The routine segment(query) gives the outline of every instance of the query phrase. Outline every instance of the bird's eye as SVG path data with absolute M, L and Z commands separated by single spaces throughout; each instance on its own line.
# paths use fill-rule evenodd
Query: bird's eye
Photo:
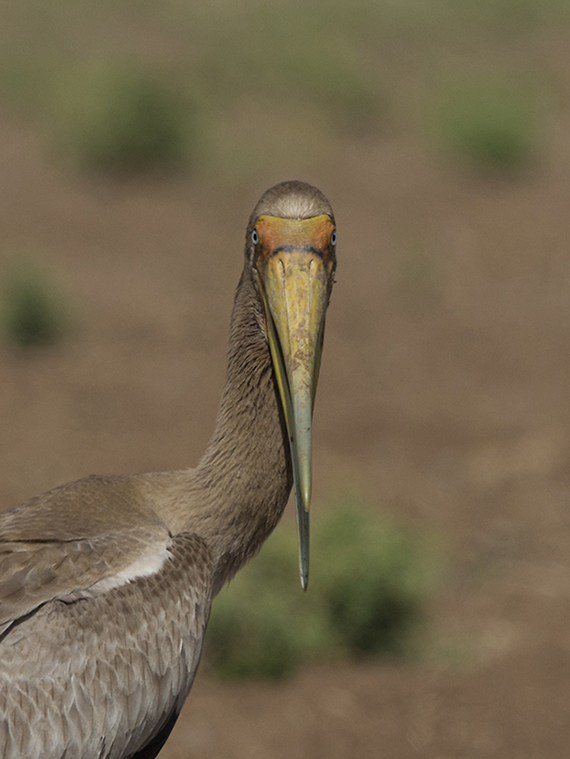
M 337 235 L 336 230 L 333 230 L 333 231 L 330 238 L 330 243 L 332 246 L 336 246 L 337 239 Z
M 252 242 L 254 245 L 258 245 L 259 241 L 259 235 L 256 229 L 254 229 L 251 234 L 251 238 Z

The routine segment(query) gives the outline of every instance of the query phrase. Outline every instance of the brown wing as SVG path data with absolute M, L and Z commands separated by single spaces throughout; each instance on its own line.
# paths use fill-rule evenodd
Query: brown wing
M 0 643 L 0 755 L 16 759 L 59 759 L 64 756 L 82 759 L 117 759 L 144 754 L 145 746 L 152 750 L 162 733 L 172 726 L 190 688 L 200 658 L 203 636 L 211 604 L 212 564 L 210 553 L 201 539 L 194 535 L 182 534 L 172 538 L 168 546 L 169 557 L 160 570 L 105 590 L 103 585 L 73 600 L 51 599 L 11 626 Z
M 129 478 L 91 477 L 55 489 L 37 497 L 17 508 L 0 514 L 0 636 L 16 621 L 48 601 L 76 595 L 102 582 L 112 583 L 114 577 L 128 572 L 131 566 L 140 574 L 158 564 L 170 537 L 168 530 L 151 509 L 141 507 L 133 481 Z

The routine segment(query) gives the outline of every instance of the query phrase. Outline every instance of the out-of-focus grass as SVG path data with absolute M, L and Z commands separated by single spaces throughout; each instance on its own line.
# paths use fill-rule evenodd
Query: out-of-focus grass
M 351 14 L 339 14 L 340 4 L 292 5 L 251 0 L 243 3 L 216 2 L 202 6 L 167 0 L 162 4 L 96 3 L 83 0 L 74 4 L 61 0 L 39 10 L 47 33 L 45 40 L 35 20 L 36 0 L 23 0 L 21 8 L 11 10 L 8 20 L 20 39 L 26 65 L 7 66 L 4 87 L 0 71 L 0 106 L 20 102 L 37 109 L 38 118 L 47 121 L 47 132 L 56 131 L 59 149 L 84 165 L 110 168 L 123 156 L 126 170 L 141 162 L 148 166 L 180 161 L 182 134 L 176 123 L 183 109 L 174 106 L 172 95 L 157 92 L 165 79 L 147 72 L 173 72 L 182 92 L 190 92 L 197 108 L 202 142 L 193 146 L 200 155 L 197 163 L 207 171 L 204 158 L 232 147 L 215 144 L 238 104 L 266 101 L 269 113 L 279 112 L 284 120 L 303 113 L 310 133 L 315 122 L 333 134 L 338 131 L 369 132 L 384 126 L 388 100 L 378 73 L 361 55 L 361 43 L 355 26 L 347 23 Z M 89 65 L 86 60 L 104 61 L 122 58 L 126 65 Z M 243 140 L 230 140 L 236 152 L 248 151 Z M 43 61 L 55 59 L 59 65 L 44 70 Z M 276 147 L 286 131 L 277 130 L 273 142 Z M 134 71 L 145 71 L 144 81 L 135 81 Z M 149 45 L 141 43 L 146 34 Z M 267 155 L 274 153 L 268 145 Z
M 10 29 L 10 46 L 5 46 L 0 74 L 0 104 L 19 105 L 28 116 L 35 109 L 42 119 L 49 101 L 48 122 L 54 120 L 62 148 L 75 160 L 106 167 L 116 164 L 119 152 L 130 170 L 142 155 L 147 168 L 164 166 L 163 162 L 187 165 L 180 157 L 180 132 L 174 124 L 179 117 L 156 91 L 143 93 L 132 81 L 132 71 L 169 72 L 181 92 L 190 94 L 196 108 L 195 118 L 186 115 L 187 124 L 199 125 L 187 142 L 193 146 L 196 169 L 204 176 L 223 177 L 224 172 L 234 179 L 262 170 L 280 171 L 296 164 L 292 157 L 321 154 L 331 154 L 338 134 L 379 134 L 388 126 L 393 131 L 413 128 L 419 90 L 424 96 L 454 61 L 468 70 L 485 46 L 490 68 L 504 58 L 504 46 L 546 27 L 570 23 L 570 6 L 562 0 L 394 0 L 379 3 L 374 0 L 317 0 L 309 4 L 296 0 L 189 3 L 180 0 L 146 1 L 60 0 L 51 3 L 23 0 L 0 7 L 0 28 Z M 447 142 L 455 139 L 458 151 L 486 154 L 497 163 L 517 162 L 527 149 L 518 105 L 498 103 L 477 111 L 495 109 L 493 129 L 472 114 L 446 117 Z M 74 87 L 68 82 L 86 76 L 85 60 L 128 60 L 125 70 L 115 68 L 116 82 L 107 81 L 91 102 L 82 102 L 78 90 L 59 100 L 53 93 Z M 136 114 L 142 110 L 150 113 L 149 135 L 143 137 Z M 96 139 L 88 122 L 107 122 Z M 103 100 L 113 103 L 117 97 L 124 109 L 101 105 Z M 116 95 L 122 86 L 129 95 L 124 100 Z M 111 160 L 92 157 L 106 153 L 115 155 Z M 158 161 L 148 159 L 152 151 L 162 154 Z M 465 111 L 467 106 L 457 103 L 449 108 Z M 114 148 L 109 133 L 117 135 Z M 68 73 L 78 68 L 77 78 Z M 165 84 L 161 73 L 155 79 Z
M 69 313 L 63 298 L 48 272 L 28 261 L 21 261 L 12 265 L 3 276 L 0 291 L 1 298 L 0 307 L 0 325 L 3 338 L 9 344 L 22 350 L 53 345 L 62 339 L 69 328 Z
M 3 109 L 13 115 L 21 117 L 33 117 L 42 112 L 45 106 L 47 92 L 56 76 L 56 69 L 51 61 L 38 59 L 32 56 L 23 56 L 15 51 L 4 50 L 0 56 L 0 103 Z
M 209 92 L 221 102 L 238 94 L 278 101 L 293 110 L 302 110 L 306 102 L 323 110 L 335 126 L 341 129 L 374 131 L 383 126 L 386 113 L 386 95 L 378 74 L 361 57 L 358 43 L 348 28 L 336 25 L 333 6 L 325 12 L 323 8 L 311 6 L 293 8 L 279 4 L 260 7 L 260 3 L 248 3 L 242 12 L 233 17 L 230 28 L 222 35 L 219 27 L 210 29 L 211 37 L 224 36 L 220 43 L 203 47 L 201 65 Z
M 387 519 L 380 519 L 359 502 L 350 500 L 332 507 L 315 542 L 316 558 L 316 592 L 322 593 L 328 620 L 336 634 L 342 648 L 350 656 L 383 654 L 402 655 L 408 650 L 410 636 L 421 619 L 430 574 L 426 562 L 427 556 L 418 537 Z
M 567 23 L 570 19 L 570 8 L 565 0 L 443 0 L 443 4 L 450 13 L 469 23 L 475 23 L 485 30 L 505 34 L 508 38 L 514 33 L 524 33 L 535 32 L 537 28 L 550 24 Z
M 524 167 L 534 160 L 539 152 L 539 130 L 537 109 L 532 92 L 518 85 L 493 78 L 475 78 L 471 76 L 448 87 L 441 95 L 436 110 L 436 121 L 439 140 L 446 150 L 461 156 L 483 169 L 505 170 L 510 171 Z
M 282 677 L 303 661 L 385 655 L 401 656 L 410 651 L 422 621 L 425 601 L 433 580 L 433 567 L 426 544 L 417 536 L 374 514 L 358 499 L 348 497 L 330 506 L 316 523 L 313 534 L 311 579 L 309 591 L 304 595 L 298 586 L 295 530 L 280 527 L 267 542 L 261 553 L 215 600 L 207 635 L 206 658 L 218 673 L 231 677 Z
M 114 63 L 105 62 L 81 67 L 62 83 L 56 102 L 54 128 L 54 140 L 59 150 L 87 170 L 129 173 L 152 170 L 177 170 L 191 159 L 195 133 L 195 118 L 193 106 L 180 92 L 157 75 L 146 70 Z

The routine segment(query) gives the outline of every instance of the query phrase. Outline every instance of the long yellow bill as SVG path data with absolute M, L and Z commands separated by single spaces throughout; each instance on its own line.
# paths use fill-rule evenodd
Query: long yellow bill
M 269 344 L 283 406 L 289 438 L 294 481 L 299 547 L 300 578 L 303 589 L 307 589 L 309 565 L 309 509 L 311 497 L 311 439 L 312 413 L 320 363 L 326 309 L 330 292 L 333 263 L 322 246 L 323 238 L 328 239 L 333 228 L 331 220 L 327 216 L 298 221 L 261 217 L 255 227 L 262 230 L 266 226 L 264 238 L 269 242 L 259 260 L 258 269 L 266 310 Z

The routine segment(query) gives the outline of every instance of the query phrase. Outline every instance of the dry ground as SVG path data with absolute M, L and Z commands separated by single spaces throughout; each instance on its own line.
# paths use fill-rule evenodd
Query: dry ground
M 568 118 L 561 114 L 554 129 L 548 167 L 511 180 L 475 176 L 432 159 L 420 145 L 403 137 L 344 140 L 331 160 L 308 165 L 302 178 L 321 186 L 336 209 L 340 237 L 338 281 L 331 306 L 315 423 L 315 508 L 323 507 L 328 495 L 349 485 L 363 489 L 375 505 L 435 537 L 448 560 L 441 588 L 431 607 L 431 639 L 424 658 L 413 664 L 338 665 L 307 670 L 283 684 L 221 684 L 201 676 L 163 755 L 164 759 L 346 759 L 354 757 L 429 757 L 433 759 L 566 759 L 570 754 L 570 398 L 570 147 Z M 173 468 L 195 464 L 209 437 L 223 379 L 226 336 L 233 291 L 240 272 L 243 231 L 252 206 L 266 186 L 289 176 L 269 176 L 239 189 L 205 190 L 189 180 L 102 183 L 75 177 L 46 162 L 37 133 L 8 120 L 0 122 L 0 254 L 4 262 L 22 254 L 42 260 L 73 300 L 75 333 L 55 351 L 18 355 L 3 347 L 0 356 L 0 494 L 4 508 L 64 481 L 92 473 L 129 472 Z

